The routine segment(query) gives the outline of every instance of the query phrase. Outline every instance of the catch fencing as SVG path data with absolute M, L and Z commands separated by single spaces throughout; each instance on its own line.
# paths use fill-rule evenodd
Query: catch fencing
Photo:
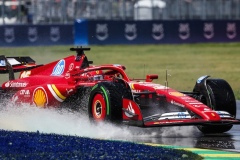
M 6 25 L 7 24 L 72 24 L 75 19 L 102 20 L 227 20 L 240 20 L 240 0 L 0 0 L 0 24 Z

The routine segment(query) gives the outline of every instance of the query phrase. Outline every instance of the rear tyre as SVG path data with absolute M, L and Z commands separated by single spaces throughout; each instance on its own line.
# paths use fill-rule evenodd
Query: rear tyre
M 118 123 L 122 122 L 122 98 L 127 98 L 132 100 L 132 96 L 130 88 L 128 84 L 124 81 L 120 79 L 114 79 L 113 81 L 109 81 L 101 82 L 95 85 L 92 89 L 89 99 L 88 110 L 89 118 L 95 122 L 108 121 L 116 123 Z
M 207 105 L 212 109 L 216 111 L 225 111 L 229 113 L 233 116 L 236 117 L 236 102 L 234 94 L 231 87 L 230 86 L 225 80 L 221 79 L 207 79 L 206 83 L 207 89 L 209 93 L 209 99 L 207 99 Z M 206 133 L 221 133 L 229 131 L 232 127 L 233 125 L 219 125 L 217 126 L 198 126 L 198 128 L 201 132 Z

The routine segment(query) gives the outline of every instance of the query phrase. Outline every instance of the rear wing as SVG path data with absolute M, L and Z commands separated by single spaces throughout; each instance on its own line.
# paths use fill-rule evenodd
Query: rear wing
M 28 56 L 16 57 L 5 57 L 4 55 L 0 55 L 0 74 L 10 73 L 9 74 L 9 80 L 11 80 L 15 79 L 14 76 L 14 72 L 18 72 L 32 69 L 43 65 L 37 65 L 33 59 Z

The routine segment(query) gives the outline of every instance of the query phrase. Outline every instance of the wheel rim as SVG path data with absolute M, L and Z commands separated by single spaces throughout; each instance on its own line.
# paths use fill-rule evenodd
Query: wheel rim
M 103 121 L 105 119 L 106 115 L 106 104 L 104 98 L 102 94 L 99 93 L 95 95 L 93 100 L 92 107 L 92 111 L 93 119 L 97 121 Z

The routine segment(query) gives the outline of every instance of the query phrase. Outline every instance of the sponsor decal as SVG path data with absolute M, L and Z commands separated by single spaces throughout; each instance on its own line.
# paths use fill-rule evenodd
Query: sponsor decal
M 50 38 L 53 42 L 57 42 L 60 38 L 60 28 L 58 27 L 51 27 L 50 30 Z
M 31 75 L 31 71 L 24 71 L 20 74 L 20 78 L 30 77 L 29 76 Z
M 30 91 L 28 90 L 20 90 L 20 95 L 23 95 L 25 97 L 30 97 Z
M 80 55 L 77 55 L 75 59 L 76 61 L 80 61 L 81 57 Z M 76 68 L 78 67 L 79 68 L 77 65 Z
M 188 104 L 194 105 L 197 104 L 203 104 L 200 102 L 192 102 Z
M 179 26 L 179 37 L 183 40 L 185 40 L 189 38 L 190 36 L 190 28 L 188 23 L 180 23 Z
M 214 27 L 213 23 L 204 23 L 204 29 L 203 27 L 204 32 L 204 36 L 206 39 L 210 39 L 214 37 Z
M 38 39 L 38 35 L 37 28 L 35 27 L 29 27 L 28 30 L 28 39 L 30 42 L 34 42 Z
M 96 24 L 96 38 L 101 41 L 103 41 L 107 39 L 109 35 L 108 34 L 108 25 L 106 24 Z
M 17 82 L 9 81 L 5 83 L 5 87 L 8 87 L 6 88 L 11 87 L 17 87 L 15 88 L 21 87 L 25 87 L 29 84 L 25 82 Z
M 68 68 L 69 71 L 72 71 L 74 67 L 74 63 L 71 63 Z
M 197 107 L 201 107 L 203 106 L 199 105 L 194 104 L 193 107 L 199 108 Z
M 204 111 L 209 111 L 211 109 L 207 108 L 204 108 Z
M 69 79 L 70 77 L 70 73 L 66 73 L 65 76 L 66 79 Z
M 64 72 L 65 66 L 65 59 L 64 61 L 63 59 L 59 61 L 54 68 L 51 75 L 55 76 L 59 76 Z
M 164 89 L 168 88 L 168 87 L 158 84 L 151 83 L 145 82 L 139 82 L 139 84 L 143 85 L 141 86 L 153 87 L 155 89 Z
M 133 93 L 140 93 L 142 91 L 140 90 L 132 90 Z
M 166 113 L 163 113 L 159 119 L 157 120 L 161 120 L 174 119 L 182 119 L 189 118 L 187 119 L 191 118 L 191 117 L 188 112 L 170 112 Z
M 135 39 L 136 37 L 137 39 L 137 29 L 136 24 L 125 24 L 125 36 L 127 40 L 131 41 Z
M 68 89 L 70 90 L 66 89 L 67 94 L 69 95 L 71 91 L 72 93 L 73 89 Z
M 193 98 L 186 96 L 180 98 L 184 100 L 189 100 L 193 99 Z
M 6 66 L 6 64 L 5 60 L 0 60 L 0 66 Z
M 236 23 L 227 23 L 226 34 L 229 39 L 234 39 L 237 35 L 236 27 Z
M 200 102 L 194 99 L 190 99 L 192 100 L 187 100 L 184 102 L 191 103 L 198 103 Z
M 178 97 L 185 96 L 185 94 L 178 92 L 169 92 L 169 95 L 176 96 Z
M 155 89 L 166 89 L 170 88 L 165 86 L 159 85 L 152 87 Z
M 178 112 L 178 117 L 181 118 L 186 118 L 187 115 L 183 112 Z
M 127 110 L 128 111 L 134 114 L 135 114 L 135 112 L 133 108 L 131 103 L 129 101 L 129 104 Z M 134 116 L 126 112 L 124 112 L 126 116 L 130 118 Z
M 155 22 L 152 26 L 152 37 L 156 40 L 160 40 L 164 38 L 164 31 L 163 24 L 155 24 Z
M 45 107 L 48 103 L 48 98 L 46 92 L 43 87 L 39 87 L 35 89 L 33 93 L 33 100 L 34 104 L 38 107 Z
M 179 103 L 174 101 L 175 100 L 171 100 L 171 104 L 176 105 L 181 107 L 185 107 L 185 105 Z
M 12 43 L 15 39 L 15 35 L 14 28 L 4 28 L 4 38 L 7 43 Z
M 55 99 L 59 101 L 60 102 L 62 102 L 67 98 L 61 94 L 61 93 L 54 84 L 50 85 L 49 83 L 47 86 L 49 90 Z

